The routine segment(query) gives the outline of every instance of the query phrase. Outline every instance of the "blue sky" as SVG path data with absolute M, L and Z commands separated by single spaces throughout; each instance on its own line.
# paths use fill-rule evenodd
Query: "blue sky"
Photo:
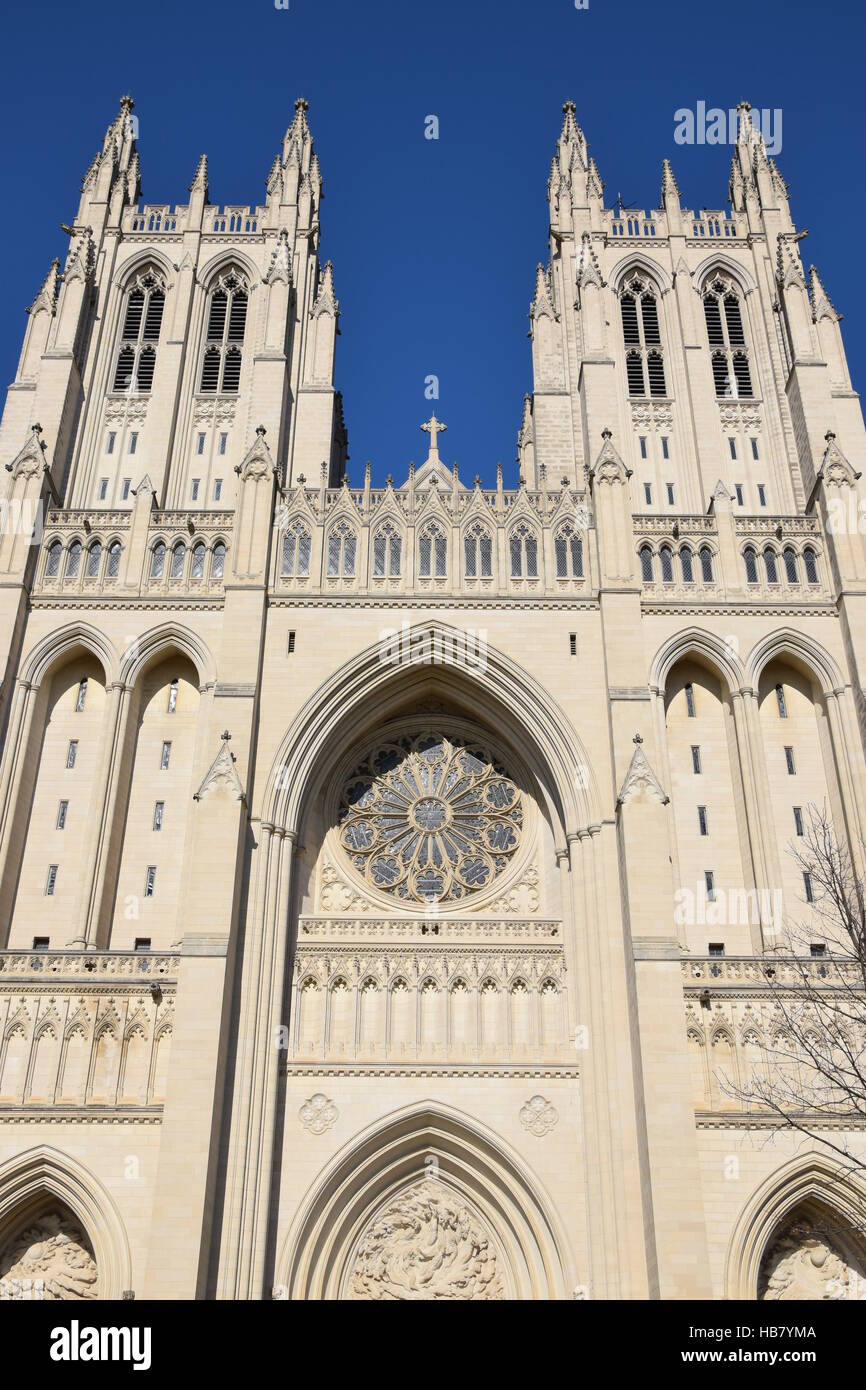
M 537 261 L 547 258 L 546 181 L 565 99 L 571 97 L 606 186 L 606 198 L 648 208 L 658 204 L 662 157 L 671 157 L 686 207 L 725 207 L 731 149 L 674 145 L 674 112 L 699 102 L 729 108 L 742 98 L 784 113 L 779 165 L 790 186 L 795 222 L 810 229 L 803 260 L 815 261 L 840 313 L 855 387 L 866 381 L 866 280 L 853 254 L 866 222 L 862 153 L 864 15 L 847 0 L 806 6 L 799 0 L 717 8 L 679 0 L 593 0 L 580 12 L 571 0 L 446 0 L 412 5 L 402 0 L 290 0 L 289 10 L 277 10 L 272 0 L 120 6 L 97 0 L 61 4 L 6 8 L 0 74 L 0 175 L 4 188 L 1 377 L 12 381 L 25 325 L 24 309 L 66 241 L 58 226 L 75 214 L 80 180 L 124 91 L 135 97 L 145 201 L 184 203 L 199 154 L 209 153 L 211 201 L 257 203 L 297 95 L 305 95 L 324 178 L 322 256 L 333 260 L 342 315 L 337 364 L 350 440 L 350 478 L 359 484 L 368 457 L 377 482 L 426 456 L 424 378 L 439 376 L 443 458 L 459 461 L 462 478 L 492 481 L 499 458 L 511 482 L 523 393 L 531 387 L 527 313 Z M 428 114 L 439 117 L 439 141 L 423 138 Z

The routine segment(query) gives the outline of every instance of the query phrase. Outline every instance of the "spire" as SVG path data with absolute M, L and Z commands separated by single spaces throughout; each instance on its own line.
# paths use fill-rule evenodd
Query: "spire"
M 590 235 L 584 231 L 581 241 L 581 247 L 576 276 L 578 284 L 582 287 L 589 285 L 593 285 L 600 289 L 606 284 L 602 277 Z
M 551 318 L 556 318 L 549 287 L 548 278 L 542 263 L 538 263 L 536 275 L 535 293 L 530 308 L 530 317 L 537 317 L 543 313 L 547 313 Z
M 668 207 L 669 202 L 673 202 L 679 208 L 680 192 L 669 159 L 663 159 L 660 208 L 664 209 Z
M 44 309 L 53 317 L 56 312 L 59 283 L 60 260 L 56 258 L 52 261 L 47 275 L 36 297 L 26 312 L 32 316 Z
M 208 159 L 207 154 L 203 153 L 200 157 L 196 169 L 193 180 L 189 189 L 190 193 L 202 193 L 204 203 L 209 202 Z
M 793 283 L 805 289 L 805 279 L 796 245 L 796 238 L 788 234 L 782 234 L 778 237 L 777 246 L 777 277 L 780 284 L 786 291 Z
M 339 302 L 336 297 L 334 288 L 332 263 L 329 259 L 325 265 L 319 284 L 312 312 L 313 317 L 317 317 L 324 312 L 330 313 L 335 318 L 339 316 Z
M 595 160 L 591 157 L 589 163 L 589 167 L 587 181 L 587 192 L 590 197 L 595 196 L 599 201 L 603 201 L 603 194 L 604 184 L 597 167 Z
M 809 270 L 810 282 L 809 286 L 812 308 L 812 316 L 814 323 L 825 317 L 836 323 L 840 322 L 841 317 L 827 294 L 815 265 L 810 265 Z
M 585 171 L 588 167 L 587 149 L 585 137 L 575 118 L 575 103 L 569 100 L 563 104 L 563 123 L 558 145 L 560 171 L 565 174 L 569 174 L 576 161 Z
M 302 173 L 308 171 L 312 149 L 312 138 L 307 118 L 308 103 L 305 98 L 299 97 L 295 102 L 295 114 L 291 124 L 286 132 L 283 143 L 283 156 L 282 161 L 284 165 L 294 159 Z

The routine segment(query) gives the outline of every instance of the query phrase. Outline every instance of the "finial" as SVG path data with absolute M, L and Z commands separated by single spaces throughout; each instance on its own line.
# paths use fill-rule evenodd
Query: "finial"
M 825 439 L 828 443 L 828 444 L 835 440 L 836 435 L 834 431 L 828 429 L 825 434 Z
M 386 486 L 390 488 L 393 487 L 394 480 L 393 475 L 389 472 L 386 478 Z
M 474 480 L 474 487 L 479 490 L 481 486 L 481 478 L 479 474 L 476 474 Z
M 609 427 L 605 427 L 602 432 L 602 437 L 605 441 L 612 439 L 612 432 Z
M 134 101 L 131 95 L 126 94 L 121 96 L 119 104 L 122 110 L 131 111 L 134 107 Z
M 643 740 L 642 736 L 638 733 L 636 733 L 633 738 L 633 743 L 637 745 L 642 744 Z
M 256 435 L 263 439 L 267 432 L 264 426 L 260 424 L 256 429 Z
M 438 450 L 437 437 L 439 433 L 443 432 L 447 429 L 447 425 L 437 420 L 434 412 L 429 421 L 419 426 L 422 430 L 430 435 L 430 448 L 429 452 L 430 456 L 438 456 Z
M 305 474 L 301 473 L 298 476 L 298 483 L 303 486 L 306 482 L 306 478 Z
M 231 735 L 229 731 L 225 730 L 221 736 L 221 740 L 226 742 L 231 740 Z
M 296 111 L 305 113 L 308 109 L 308 103 L 306 99 L 302 97 L 300 97 L 295 100 L 294 107 Z

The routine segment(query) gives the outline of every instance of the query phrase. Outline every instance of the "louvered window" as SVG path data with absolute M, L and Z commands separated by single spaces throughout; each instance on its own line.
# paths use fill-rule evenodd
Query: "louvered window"
M 115 391 L 128 391 L 132 394 L 149 393 L 152 388 L 156 363 L 156 351 L 154 345 L 159 341 L 165 301 L 164 284 L 152 269 L 139 276 L 127 296 L 112 388 Z
M 206 341 L 203 354 L 200 387 L 201 393 L 218 393 L 235 394 L 239 391 L 242 363 L 242 345 L 245 337 L 248 297 L 246 285 L 237 273 L 232 271 L 222 278 L 212 293 L 208 307 Z
M 740 298 L 731 285 L 721 278 L 716 278 L 705 291 L 703 300 L 708 342 L 713 351 L 712 366 L 715 395 L 720 398 L 751 398 L 754 394 L 746 342 Z
M 648 387 L 650 396 L 665 396 L 667 388 L 657 299 L 646 282 L 637 277 L 628 283 L 620 299 L 624 343 L 627 349 L 626 358 L 627 383 L 629 396 L 646 396 Z

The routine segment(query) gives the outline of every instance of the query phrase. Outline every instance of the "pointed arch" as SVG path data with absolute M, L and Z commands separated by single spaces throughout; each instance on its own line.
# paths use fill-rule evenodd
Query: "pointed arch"
M 746 676 L 750 685 L 757 690 L 762 671 L 769 662 L 777 658 L 788 658 L 805 667 L 818 682 L 824 695 L 840 694 L 847 684 L 834 658 L 816 641 L 801 631 L 790 628 L 783 628 L 761 639 L 753 648 L 746 663 Z
M 478 1214 L 493 1240 L 496 1258 L 508 1293 L 517 1299 L 561 1299 L 569 1297 L 575 1278 L 573 1260 L 563 1228 L 539 1178 L 504 1140 L 472 1118 L 453 1107 L 426 1102 L 398 1110 L 367 1128 L 337 1153 L 304 1197 L 278 1252 L 274 1281 L 293 1300 L 339 1298 L 345 1291 L 361 1235 L 384 1206 L 428 1173 L 431 1156 L 435 1161 L 436 1182 Z
M 698 628 L 692 627 L 674 635 L 665 641 L 656 654 L 651 665 L 649 680 L 650 688 L 661 695 L 664 691 L 669 674 L 674 665 L 685 657 L 698 655 L 711 664 L 726 683 L 730 692 L 734 693 L 742 689 L 746 683 L 746 676 L 740 660 L 731 647 L 714 634 Z
M 99 1275 L 98 1294 L 100 1299 L 118 1300 L 131 1287 L 132 1277 L 129 1243 L 119 1210 L 111 1194 L 90 1170 L 69 1155 L 47 1145 L 40 1145 L 25 1151 L 0 1166 L 0 1243 L 4 1243 L 54 1198 L 71 1211 L 90 1240 Z
M 151 265 L 158 269 L 164 278 L 167 298 L 174 285 L 175 267 L 167 256 L 161 251 L 153 247 L 149 247 L 136 252 L 116 268 L 112 283 L 117 288 L 124 293 L 136 275 Z
M 725 1262 L 724 1289 L 726 1298 L 754 1300 L 757 1296 L 761 1261 L 775 1231 L 802 1204 L 812 1202 L 836 1212 L 853 1228 L 863 1230 L 866 1223 L 866 1186 L 856 1174 L 842 1167 L 838 1161 L 819 1153 L 800 1154 L 781 1166 L 760 1184 L 742 1209 L 732 1231 Z
M 757 289 L 757 282 L 747 269 L 731 256 L 719 250 L 715 250 L 705 257 L 691 273 L 692 284 L 698 293 L 702 294 L 708 281 L 714 273 L 721 271 L 728 274 L 738 285 L 745 296 Z
M 526 760 L 542 775 L 550 818 L 562 846 L 568 834 L 596 825 L 600 820 L 598 787 L 592 765 L 579 736 L 564 711 L 532 675 L 493 647 L 485 647 L 483 663 L 459 657 L 465 649 L 465 632 L 438 621 L 414 625 L 401 640 L 401 651 L 427 651 L 427 659 L 389 660 L 382 641 L 375 642 L 336 671 L 302 707 L 278 749 L 265 786 L 261 811 L 263 822 L 290 834 L 299 834 L 304 819 L 306 794 L 317 765 L 327 756 L 339 757 L 335 733 L 346 721 L 356 725 L 355 738 L 366 728 L 374 728 L 410 702 L 414 694 L 428 703 L 432 695 L 464 705 L 469 695 L 474 709 L 485 708 L 505 735 L 510 733 L 517 746 L 536 755 Z
M 627 254 L 615 264 L 608 276 L 608 281 L 613 290 L 614 294 L 618 295 L 626 279 L 634 272 L 639 272 L 647 276 L 660 294 L 665 294 L 673 288 L 673 282 L 664 267 L 640 251 L 634 250 Z
M 193 631 L 174 623 L 166 623 L 141 635 L 123 656 L 120 669 L 120 680 L 128 687 L 134 686 L 145 667 L 151 664 L 160 653 L 179 651 L 187 657 L 195 668 L 199 678 L 200 692 L 212 688 L 216 680 L 216 667 L 214 659 L 206 643 Z
M 119 676 L 120 659 L 112 642 L 104 633 L 84 622 L 79 621 L 47 634 L 21 662 L 20 679 L 23 684 L 38 687 L 50 673 L 81 649 L 91 653 L 102 666 L 107 687 L 115 683 Z

